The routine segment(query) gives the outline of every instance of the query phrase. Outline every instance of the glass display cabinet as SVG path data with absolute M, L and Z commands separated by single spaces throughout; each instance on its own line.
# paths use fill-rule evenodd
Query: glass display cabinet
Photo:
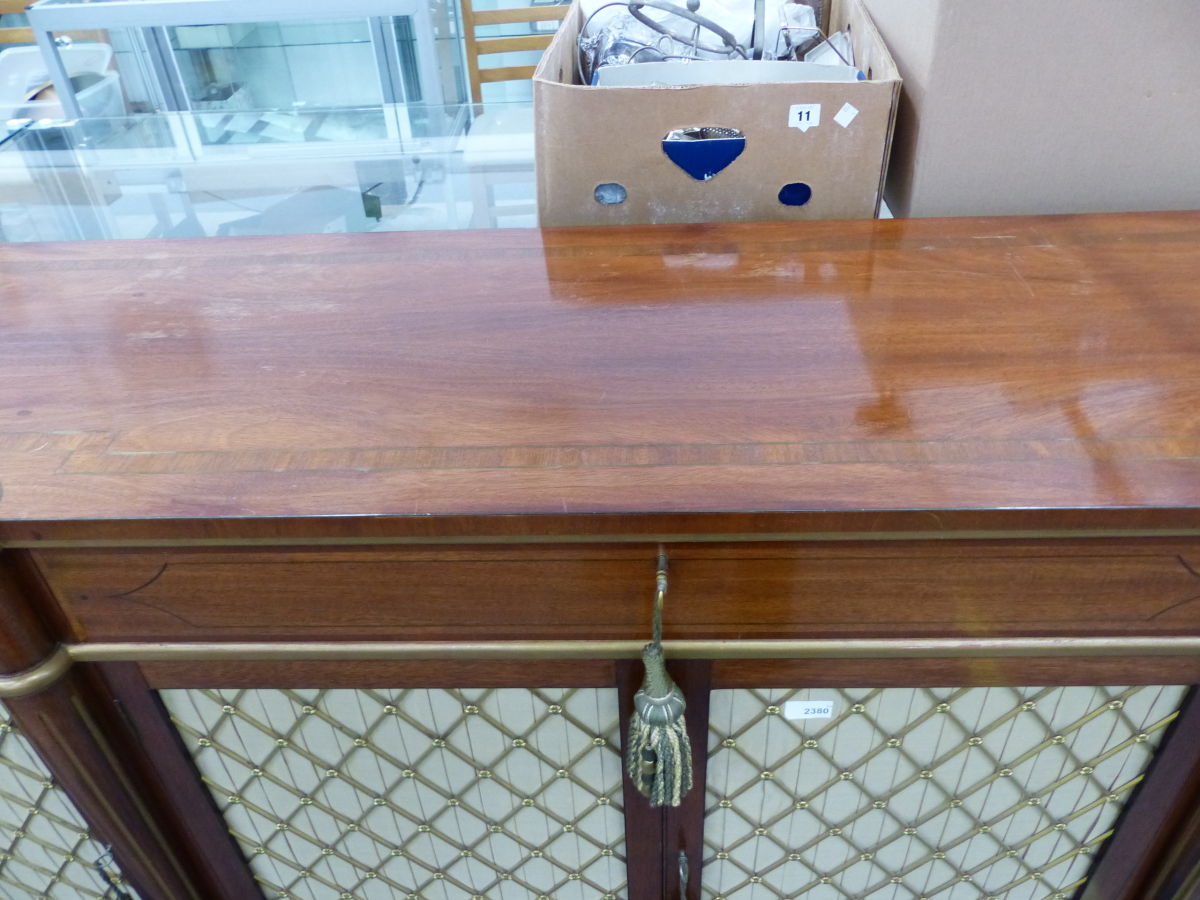
M 494 136 L 468 131 L 469 106 L 437 107 L 418 104 L 349 109 L 248 112 L 185 112 L 111 119 L 84 118 L 67 122 L 22 121 L 0 144 L 0 240 L 7 242 L 446 229 L 535 226 L 533 133 Z M 488 104 L 492 117 L 529 113 L 529 104 Z
M 456 103 L 461 68 L 454 22 L 436 22 L 427 0 L 351 0 L 335 4 L 322 0 L 285 4 L 270 0 L 38 0 L 27 13 L 67 117 L 82 115 L 77 76 L 62 50 L 72 44 L 61 32 L 104 31 L 113 47 L 130 111 L 236 111 L 305 108 L 359 107 L 402 102 Z M 442 19 L 449 13 L 448 5 L 437 6 Z

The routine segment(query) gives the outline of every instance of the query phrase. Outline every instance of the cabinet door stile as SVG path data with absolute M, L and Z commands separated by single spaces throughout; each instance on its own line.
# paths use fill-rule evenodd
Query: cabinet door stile
M 96 667 L 85 664 L 70 666 L 61 677 L 33 693 L 5 699 L 4 707 L 51 777 L 44 785 L 61 787 L 87 826 L 86 836 L 108 846 L 121 873 L 144 900 L 203 900 L 212 893 L 204 873 L 194 865 L 177 821 L 163 805 L 163 793 L 155 786 L 149 760 Z M 35 649 L 53 648 L 65 635 L 56 632 L 57 617 L 52 614 L 53 600 L 42 593 L 40 583 L 13 551 L 0 553 L 0 618 L 4 623 L 5 638 L 0 648 L 0 671 L 15 672 L 41 662 L 28 656 Z
M 687 698 L 686 722 L 693 753 L 693 788 L 683 799 L 679 808 L 666 808 L 663 844 L 664 873 L 666 885 L 664 897 L 685 900 L 700 900 L 704 844 L 703 839 L 709 740 L 709 703 L 713 666 L 710 660 L 678 660 L 668 663 L 668 670 Z M 687 861 L 687 890 L 681 891 L 680 853 L 685 853 Z
M 124 717 L 136 734 L 155 774 L 163 797 L 186 832 L 187 848 L 214 884 L 223 900 L 262 900 L 262 892 L 256 884 L 244 858 L 233 842 L 223 820 L 157 694 L 146 682 L 135 663 L 105 663 L 97 666 L 113 693 L 114 699 Z
M 1195 821 L 1200 812 L 1200 688 L 1193 686 L 1145 777 L 1115 826 L 1114 832 L 1080 894 L 1078 900 L 1168 900 L 1195 895 L 1186 891 L 1190 881 L 1194 893 L 1196 872 L 1200 867 L 1200 832 Z
M 653 808 L 637 789 L 627 772 L 623 772 L 623 793 L 625 808 L 628 884 L 628 900 L 661 900 L 666 897 L 663 860 L 663 841 L 665 814 L 663 808 Z M 642 682 L 644 671 L 640 661 L 620 660 L 616 664 L 620 718 L 620 731 L 623 749 L 627 740 L 633 708 L 633 699 Z

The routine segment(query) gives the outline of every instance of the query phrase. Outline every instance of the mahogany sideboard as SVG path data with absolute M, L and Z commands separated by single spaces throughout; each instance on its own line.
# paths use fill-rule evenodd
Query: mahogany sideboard
M 264 889 L 222 816 L 224 802 L 168 715 L 159 691 L 616 688 L 623 724 L 640 675 L 637 650 L 649 637 L 656 555 L 670 558 L 664 634 L 673 672 L 687 694 L 699 785 L 678 809 L 652 810 L 625 786 L 621 793 L 628 900 L 680 896 L 679 853 L 687 859 L 686 900 L 719 896 L 701 874 L 717 858 L 703 849 L 705 763 L 719 748 L 706 719 L 714 691 L 1200 685 L 1200 213 L 344 235 L 0 245 L 0 698 L 18 728 L 142 900 L 256 900 Z M 1084 879 L 1057 895 L 1028 874 L 1017 897 L 1166 900 L 1200 895 L 1200 706 L 1188 689 Z M 417 887 L 407 897 L 458 896 Z

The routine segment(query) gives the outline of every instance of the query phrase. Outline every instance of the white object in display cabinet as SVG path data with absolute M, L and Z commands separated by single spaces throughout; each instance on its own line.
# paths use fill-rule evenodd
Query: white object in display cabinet
M 276 0 L 50 0 L 40 0 L 28 9 L 29 20 L 67 117 L 80 117 L 85 114 L 73 89 L 54 33 L 95 29 L 131 29 L 139 32 L 152 75 L 166 110 L 191 110 L 195 105 L 189 98 L 167 28 L 183 26 L 227 26 L 248 23 L 295 23 L 318 20 L 367 20 L 383 104 L 413 100 L 405 95 L 398 44 L 391 17 L 410 16 L 416 47 L 417 70 L 423 99 L 437 103 L 440 79 L 436 53 L 434 28 L 427 0 L 297 0 L 284 5 Z

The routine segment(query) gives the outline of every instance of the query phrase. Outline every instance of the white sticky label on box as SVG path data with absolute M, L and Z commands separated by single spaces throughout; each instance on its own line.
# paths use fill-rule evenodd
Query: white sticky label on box
M 832 718 L 835 710 L 836 700 L 791 700 L 785 702 L 783 713 L 785 718 L 790 720 L 813 719 Z
M 819 126 L 821 104 L 799 104 L 791 106 L 789 110 L 788 127 L 801 129 L 805 133 L 809 128 Z
M 844 128 L 848 126 L 857 115 L 859 111 L 849 103 L 847 102 L 834 117 L 834 121 Z

